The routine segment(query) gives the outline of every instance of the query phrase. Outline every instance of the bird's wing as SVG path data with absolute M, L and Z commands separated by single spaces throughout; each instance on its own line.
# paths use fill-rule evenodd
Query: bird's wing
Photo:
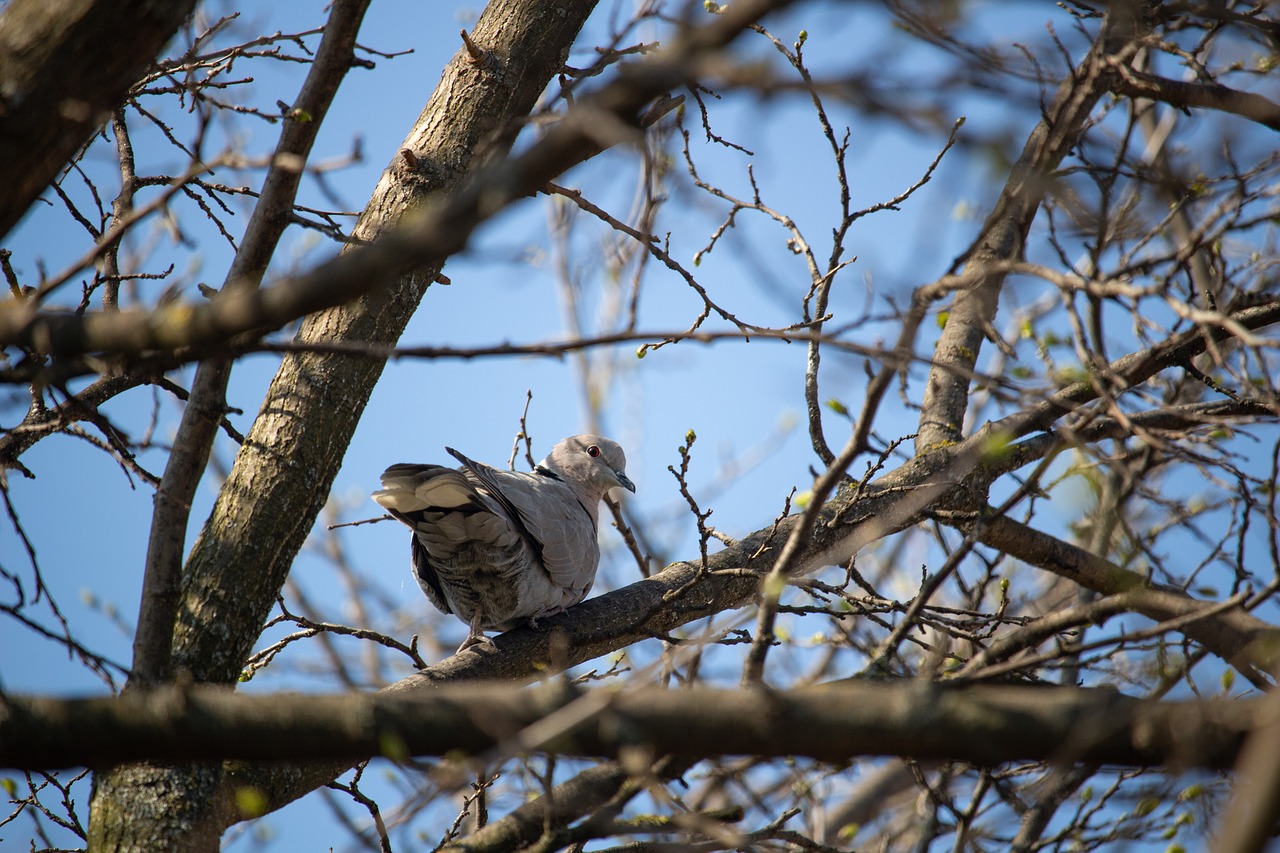
M 503 471 L 473 461 L 453 450 L 449 450 L 513 516 L 532 542 L 544 568 L 554 584 L 564 592 L 564 607 L 582 600 L 590 590 L 596 573 L 599 557 L 594 520 L 573 488 L 552 472 L 544 471 L 531 474 Z
M 595 521 L 584 506 L 575 489 L 555 476 L 535 473 L 514 475 L 502 481 L 506 501 L 513 507 L 533 537 L 539 542 L 541 561 L 553 582 L 564 591 L 564 607 L 582 600 L 590 589 L 596 573 L 599 559 Z

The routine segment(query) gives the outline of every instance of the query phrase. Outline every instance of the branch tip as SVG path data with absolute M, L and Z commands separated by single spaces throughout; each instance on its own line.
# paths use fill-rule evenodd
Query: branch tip
M 482 65 L 490 58 L 490 52 L 480 47 L 474 42 L 465 29 L 461 29 L 460 34 L 472 63 L 476 65 Z

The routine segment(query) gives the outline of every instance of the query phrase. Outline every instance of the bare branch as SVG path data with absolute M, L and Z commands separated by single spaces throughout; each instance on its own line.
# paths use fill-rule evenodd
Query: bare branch
M 1280 130 L 1280 104 L 1256 93 L 1244 92 L 1225 86 L 1211 83 L 1179 81 L 1147 73 L 1116 63 L 1115 68 L 1119 73 L 1113 78 L 1112 90 L 1132 98 L 1146 98 L 1167 103 L 1180 109 L 1201 108 L 1234 114 L 1274 130 Z
M 60 699 L 8 696 L 0 729 L 0 766 L 31 769 L 141 761 L 280 760 L 347 760 L 382 755 L 444 755 L 456 750 L 479 754 L 571 706 L 598 707 L 556 736 L 557 752 L 607 756 L 640 744 L 658 755 L 803 755 L 834 762 L 860 755 L 898 755 L 920 759 L 951 758 L 990 766 L 1018 760 L 1218 767 L 1229 766 L 1260 713 L 1260 701 L 1147 702 L 1110 690 L 1009 686 L 949 688 L 944 685 L 880 683 L 774 693 L 751 690 L 602 690 L 579 695 L 556 687 L 531 691 L 505 686 L 452 686 L 414 694 L 271 696 L 238 695 L 218 689 L 167 688 L 100 699 Z M 483 720 L 472 712 L 485 707 Z

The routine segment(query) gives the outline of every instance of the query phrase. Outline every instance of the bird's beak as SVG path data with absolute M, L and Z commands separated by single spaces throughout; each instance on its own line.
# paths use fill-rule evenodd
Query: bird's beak
M 623 487 L 633 493 L 637 492 L 635 485 L 624 473 L 615 470 L 614 474 L 619 486 Z

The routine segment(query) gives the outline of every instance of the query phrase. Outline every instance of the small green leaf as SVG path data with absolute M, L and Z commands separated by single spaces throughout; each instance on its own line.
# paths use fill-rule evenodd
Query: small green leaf
M 947 322 L 949 318 L 949 311 L 940 311 L 936 317 L 936 321 L 939 328 L 945 328 Z
M 845 416 L 849 414 L 848 408 L 840 401 L 833 398 L 827 400 L 826 403 L 827 407 L 837 414 Z

